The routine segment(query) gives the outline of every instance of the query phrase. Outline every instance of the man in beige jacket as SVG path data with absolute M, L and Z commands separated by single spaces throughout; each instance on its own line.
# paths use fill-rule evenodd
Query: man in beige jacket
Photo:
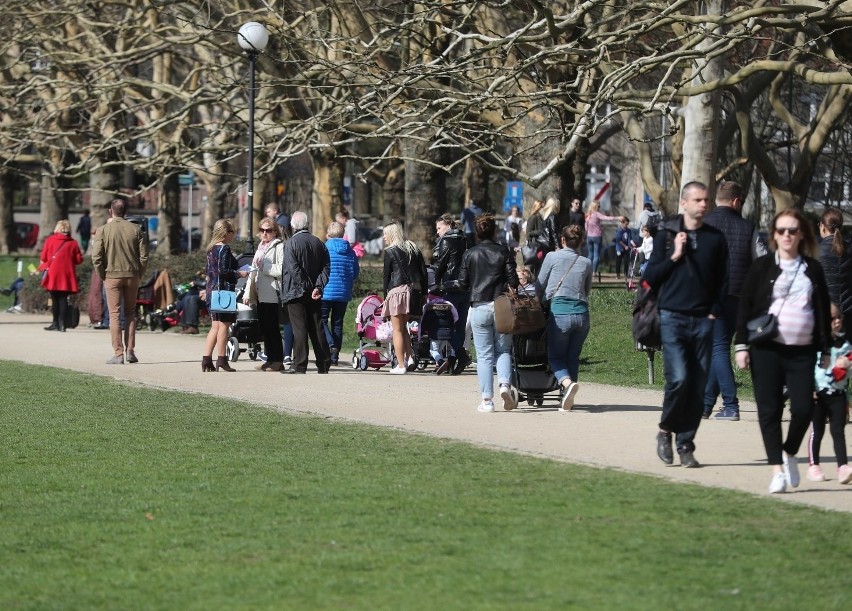
M 125 219 L 127 205 L 124 200 L 116 199 L 110 203 L 111 219 L 96 231 L 92 246 L 92 260 L 95 271 L 104 282 L 110 319 L 110 333 L 115 355 L 106 364 L 124 364 L 126 358 L 128 363 L 138 363 L 135 351 L 136 313 L 135 308 L 139 284 L 144 273 L 148 258 L 148 249 L 147 242 L 139 226 Z M 122 334 L 120 326 L 120 309 L 123 305 L 126 324 Z

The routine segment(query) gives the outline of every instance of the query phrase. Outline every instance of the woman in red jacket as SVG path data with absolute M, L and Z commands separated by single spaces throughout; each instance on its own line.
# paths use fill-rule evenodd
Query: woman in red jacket
M 71 226 L 69 220 L 60 220 L 56 225 L 54 233 L 46 239 L 43 247 L 39 269 L 44 272 L 41 284 L 51 294 L 53 322 L 44 330 L 65 332 L 65 319 L 69 294 L 76 294 L 78 290 L 78 283 L 74 266 L 81 264 L 83 260 L 82 254 L 77 243 L 71 236 Z

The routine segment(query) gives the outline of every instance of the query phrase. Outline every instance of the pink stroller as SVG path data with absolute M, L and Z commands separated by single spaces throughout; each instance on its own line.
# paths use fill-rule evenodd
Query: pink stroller
M 371 368 L 377 370 L 390 363 L 392 359 L 389 346 L 391 340 L 390 323 L 382 321 L 381 315 L 383 304 L 383 299 L 374 293 L 364 298 L 358 307 L 356 317 L 356 329 L 359 339 L 359 344 L 352 357 L 352 368 L 365 371 Z

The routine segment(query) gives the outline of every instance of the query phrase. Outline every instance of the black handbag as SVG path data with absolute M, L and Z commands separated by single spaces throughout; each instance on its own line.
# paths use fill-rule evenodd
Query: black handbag
M 757 317 L 747 322 L 746 326 L 748 333 L 747 337 L 749 345 L 762 344 L 768 342 L 773 339 L 778 335 L 778 321 L 774 314 L 766 314 Z

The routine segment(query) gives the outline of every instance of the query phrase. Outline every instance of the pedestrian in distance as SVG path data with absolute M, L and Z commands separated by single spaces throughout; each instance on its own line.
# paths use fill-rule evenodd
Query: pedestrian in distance
M 716 421 L 739 421 L 739 405 L 735 379 L 731 362 L 731 343 L 738 312 L 740 295 L 745 277 L 752 262 L 759 257 L 766 254 L 766 248 L 753 222 L 742 217 L 743 189 L 737 182 L 725 181 L 718 186 L 716 194 L 716 206 L 705 218 L 705 223 L 719 229 L 725 236 L 728 249 L 729 272 L 728 293 L 723 311 L 713 320 L 713 355 L 704 395 L 704 419 L 709 418 L 718 397 L 721 393 L 723 404 L 721 410 L 713 417 Z
M 390 369 L 391 374 L 403 374 L 416 368 L 416 361 L 408 326 L 409 319 L 413 316 L 417 318 L 421 315 L 428 277 L 425 263 L 422 253 L 415 244 L 406 238 L 401 225 L 397 222 L 392 222 L 383 227 L 383 237 L 385 245 L 383 271 L 383 288 L 385 295 L 385 301 L 382 312 L 383 318 L 390 319 L 393 333 L 393 345 L 398 365 Z
M 828 368 L 832 342 L 829 295 L 824 273 L 816 257 L 818 251 L 815 237 L 809 221 L 797 209 L 788 209 L 777 213 L 770 225 L 769 243 L 770 253 L 754 261 L 744 281 L 740 302 L 735 338 L 736 364 L 741 369 L 750 369 L 761 434 L 772 476 L 769 485 L 769 493 L 781 493 L 798 486 L 800 481 L 797 455 L 812 419 L 814 410 L 815 369 L 818 352 L 822 354 L 821 368 Z M 759 342 L 749 341 L 748 322 L 767 314 L 773 314 L 778 332 L 770 339 Z M 782 428 L 785 386 L 789 396 L 790 420 L 785 440 Z
M 494 300 L 510 287 L 516 290 L 519 284 L 515 259 L 509 251 L 496 240 L 496 222 L 491 214 L 482 214 L 476 220 L 477 245 L 466 251 L 463 257 L 458 282 L 462 288 L 470 291 L 471 306 L 469 315 L 477 357 L 477 376 L 482 400 L 476 409 L 480 412 L 495 412 L 493 397 L 493 379 L 495 366 L 504 410 L 510 411 L 517 406 L 511 387 L 511 357 L 512 335 L 497 332 L 494 317 Z
M 680 204 L 683 213 L 667 221 L 654 237 L 654 248 L 643 278 L 657 292 L 665 378 L 663 406 L 656 440 L 658 457 L 666 464 L 673 464 L 672 434 L 674 435 L 681 466 L 692 468 L 700 466 L 694 455 L 696 434 L 702 418 L 702 401 L 712 357 L 712 320 L 722 312 L 728 281 L 728 251 L 724 236 L 721 232 L 703 222 L 708 206 L 708 192 L 706 186 L 698 182 L 689 182 L 681 190 Z
M 230 245 L 235 238 L 236 232 L 233 223 L 227 219 L 218 219 L 214 225 L 211 240 L 207 247 L 206 266 L 206 303 L 211 320 L 211 328 L 205 341 L 205 352 L 202 358 L 202 373 L 223 370 L 230 373 L 236 371 L 229 365 L 226 355 L 226 351 L 230 327 L 236 320 L 236 313 L 213 312 L 211 308 L 212 291 L 219 290 L 234 291 L 238 277 L 247 277 L 248 271 L 240 271 L 238 263 L 231 250 Z M 217 353 L 217 361 L 213 363 L 212 356 L 215 349 Z
M 114 354 L 106 364 L 138 363 L 135 351 L 136 339 L 136 302 L 139 286 L 148 262 L 148 244 L 141 228 L 125 219 L 127 204 L 123 199 L 114 199 L 110 205 L 110 220 L 97 230 L 92 245 L 92 262 L 96 272 L 103 282 L 109 314 L 109 328 Z M 122 328 L 121 319 L 126 323 Z
M 329 279 L 323 292 L 321 311 L 322 325 L 330 351 L 331 365 L 338 365 L 342 344 L 345 313 L 351 300 L 354 283 L 360 272 L 358 259 L 348 240 L 344 236 L 345 227 L 336 220 L 329 225 L 325 245 L 330 257 L 330 268 Z
M 329 253 L 322 241 L 308 232 L 308 215 L 303 211 L 296 211 L 291 218 L 292 235 L 285 243 L 281 298 L 286 305 L 293 332 L 293 354 L 291 367 L 281 372 L 291 374 L 306 374 L 309 360 L 309 339 L 313 350 L 318 374 L 328 374 L 331 365 L 329 348 L 321 321 L 321 300 L 329 278 L 330 266 Z
M 257 248 L 253 258 L 243 296 L 244 303 L 256 307 L 259 327 L 263 338 L 266 361 L 255 367 L 258 371 L 275 372 L 282 370 L 284 353 L 280 324 L 282 307 L 280 302 L 284 244 L 280 238 L 279 228 L 274 218 L 267 216 L 260 221 Z
M 69 220 L 61 220 L 56 223 L 54 233 L 46 239 L 41 252 L 41 262 L 39 268 L 43 273 L 40 285 L 50 292 L 52 309 L 52 323 L 44 330 L 66 332 L 66 315 L 68 307 L 68 295 L 77 294 L 79 290 L 75 267 L 81 264 L 83 260 L 81 250 L 77 243 L 71 236 L 71 226 Z
M 562 248 L 545 256 L 535 285 L 541 299 L 549 304 L 547 323 L 547 349 L 550 366 L 560 386 L 560 411 L 570 411 L 573 407 L 578 389 L 580 354 L 590 330 L 588 299 L 592 284 L 592 272 L 591 261 L 582 255 L 583 229 L 576 225 L 570 225 L 562 231 L 560 241 Z

